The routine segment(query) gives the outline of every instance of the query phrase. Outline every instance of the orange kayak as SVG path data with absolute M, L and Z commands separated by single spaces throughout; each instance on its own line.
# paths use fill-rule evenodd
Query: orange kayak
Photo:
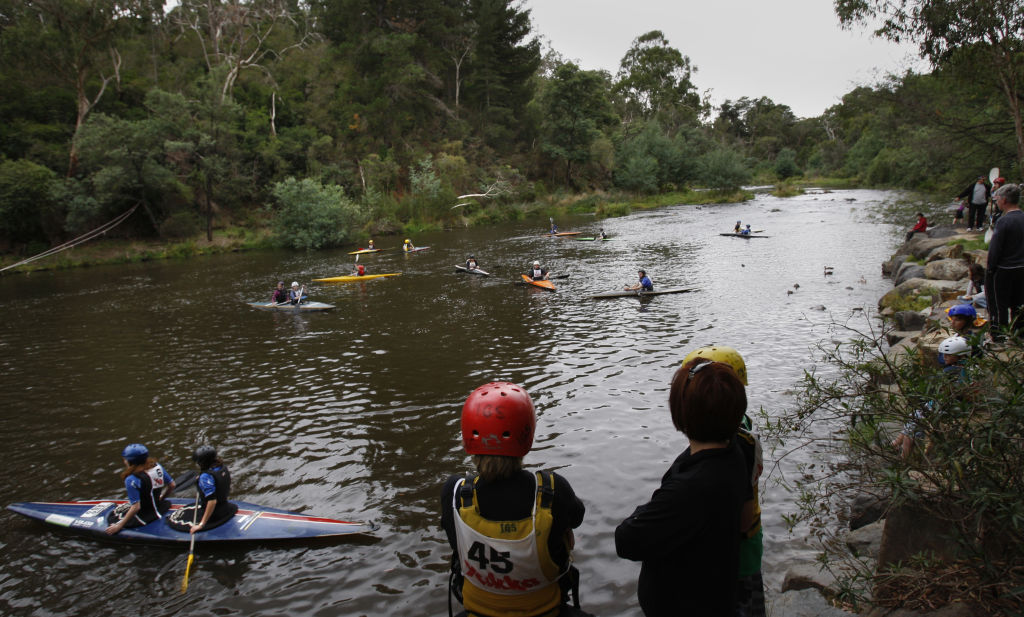
M 549 280 L 534 280 L 529 276 L 523 273 L 521 276 L 524 282 L 537 287 L 550 291 L 556 291 L 556 288 L 553 283 Z

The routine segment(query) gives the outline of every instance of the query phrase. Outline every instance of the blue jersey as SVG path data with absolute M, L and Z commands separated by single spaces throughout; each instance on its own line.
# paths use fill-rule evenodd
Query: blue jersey
M 163 491 L 163 488 L 173 482 L 173 479 L 158 462 L 154 467 L 144 472 L 149 476 L 153 492 L 158 494 Z M 142 496 L 140 491 L 143 489 L 143 482 L 136 475 L 130 475 L 125 478 L 125 487 L 129 503 L 132 504 L 138 503 Z
M 200 491 L 206 498 L 211 498 L 215 495 L 217 486 L 214 477 L 205 471 L 200 474 L 197 483 Z
M 649 291 L 653 291 L 653 284 L 650 278 L 645 275 L 640 280 L 640 284 L 643 290 Z

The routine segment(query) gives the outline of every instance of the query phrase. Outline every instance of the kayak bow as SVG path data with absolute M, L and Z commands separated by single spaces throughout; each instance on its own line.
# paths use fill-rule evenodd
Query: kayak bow
M 334 283 L 349 282 L 354 282 L 378 278 L 397 276 L 402 273 L 386 273 L 384 274 L 368 274 L 360 276 L 358 275 L 344 275 L 332 277 L 320 278 L 314 278 L 313 281 L 318 282 L 330 282 Z
M 320 311 L 334 309 L 336 306 L 320 302 L 307 302 L 309 301 L 294 305 L 287 303 L 283 303 L 279 304 L 271 302 L 248 302 L 249 306 L 262 310 L 303 312 Z
M 556 289 L 553 283 L 549 280 L 534 280 L 529 276 L 525 274 L 521 275 L 523 281 L 526 283 L 545 290 L 554 292 Z
M 455 265 L 456 272 L 463 272 L 471 274 L 475 274 L 485 276 L 489 276 L 489 273 L 479 268 L 471 269 L 465 267 L 461 265 Z

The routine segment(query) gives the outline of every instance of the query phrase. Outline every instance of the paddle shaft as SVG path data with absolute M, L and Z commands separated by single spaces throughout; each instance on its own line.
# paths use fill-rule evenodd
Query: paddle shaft
M 182 583 L 181 590 L 182 594 L 186 592 L 188 587 L 188 583 L 191 566 L 194 560 L 194 553 L 195 533 L 190 530 L 191 534 L 190 545 L 185 572 Z M 197 492 L 193 517 L 193 525 L 197 524 L 198 514 L 199 493 Z

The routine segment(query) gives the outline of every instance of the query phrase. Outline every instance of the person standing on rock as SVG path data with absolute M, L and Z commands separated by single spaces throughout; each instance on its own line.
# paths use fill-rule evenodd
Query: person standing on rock
M 990 194 L 990 188 L 986 181 L 986 176 L 979 176 L 976 182 L 964 189 L 957 197 L 959 199 L 967 199 L 969 205 L 968 222 L 968 227 L 967 231 L 981 231 L 984 226 L 984 215 Z
M 1024 335 L 1024 249 L 1024 212 L 1020 211 L 1019 203 L 1021 190 L 1017 184 L 1006 184 L 996 193 L 995 200 L 1002 214 L 995 227 L 989 247 L 986 272 L 985 291 L 992 325 L 991 334 L 996 341 L 1004 335 L 999 329 L 1009 327 L 1016 336 Z

